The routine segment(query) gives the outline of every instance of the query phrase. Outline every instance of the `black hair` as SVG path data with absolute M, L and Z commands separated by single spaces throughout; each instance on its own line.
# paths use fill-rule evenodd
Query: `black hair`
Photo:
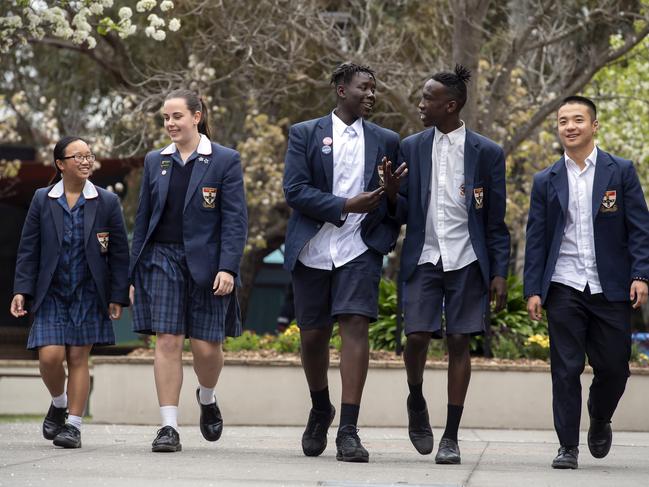
M 365 73 L 375 80 L 376 80 L 374 71 L 368 66 L 355 64 L 356 63 L 347 62 L 339 65 L 335 68 L 331 75 L 330 83 L 335 87 L 341 84 L 349 84 L 357 73 Z
M 589 110 L 592 120 L 593 121 L 597 119 L 597 109 L 595 103 L 590 99 L 586 97 L 577 95 L 573 95 L 567 97 L 563 99 L 559 107 L 560 108 L 567 104 L 575 103 L 585 105 Z
M 458 107 L 458 111 L 462 109 L 466 102 L 467 98 L 467 84 L 470 80 L 472 76 L 471 71 L 462 65 L 457 63 L 453 72 L 438 72 L 430 78 L 444 85 L 453 99 L 457 102 Z
M 55 183 L 62 179 L 62 174 L 56 162 L 58 160 L 62 160 L 66 157 L 65 152 L 66 148 L 72 143 L 79 140 L 86 142 L 83 138 L 76 136 L 65 136 L 58 141 L 54 147 L 53 152 L 53 161 L 56 172 L 49 182 L 50 185 Z
M 206 104 L 203 100 L 203 98 L 193 91 L 186 89 L 176 89 L 168 94 L 164 100 L 169 100 L 175 98 L 181 98 L 185 100 L 187 107 L 192 114 L 193 115 L 196 111 L 201 112 L 201 117 L 198 126 L 198 132 L 206 136 L 211 139 L 211 131 L 209 123 L 209 116 Z

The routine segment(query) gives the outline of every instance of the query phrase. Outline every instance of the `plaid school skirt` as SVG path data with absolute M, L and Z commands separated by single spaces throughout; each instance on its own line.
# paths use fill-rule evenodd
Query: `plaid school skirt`
M 235 292 L 225 296 L 215 296 L 211 288 L 199 287 L 193 280 L 187 265 L 183 245 L 167 243 L 149 243 L 139 260 L 135 274 L 135 293 L 133 307 L 134 317 L 133 330 L 138 333 L 148 334 L 165 333 L 214 342 L 223 342 L 226 336 L 239 336 L 242 331 L 239 307 Z

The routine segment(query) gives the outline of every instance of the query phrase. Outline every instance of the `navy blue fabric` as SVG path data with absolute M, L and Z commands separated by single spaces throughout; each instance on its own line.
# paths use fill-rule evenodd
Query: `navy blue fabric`
M 237 276 L 247 236 L 247 213 L 242 171 L 239 153 L 212 142 L 212 154 L 198 157 L 194 153 L 195 162 L 184 201 L 183 219 L 177 223 L 183 227 L 183 243 L 188 267 L 193 280 L 200 286 L 211 289 L 216 274 L 220 271 L 228 271 Z M 171 160 L 170 155 L 162 155 L 160 149 L 146 154 L 131 253 L 130 279 L 133 280 L 141 255 L 162 217 L 169 192 L 170 170 L 162 174 L 162 162 Z M 204 206 L 203 188 L 216 188 L 217 192 L 214 208 Z
M 70 210 L 64 193 L 57 201 L 64 211 L 63 216 L 63 237 L 58 264 L 49 289 L 41 305 L 36 312 L 34 322 L 28 340 L 27 349 L 34 349 L 46 345 L 67 345 L 114 344 L 115 339 L 107 308 L 103 307 L 90 272 L 84 250 L 84 229 L 83 225 L 85 200 L 82 194 L 74 207 Z
M 98 197 L 86 200 L 84 206 L 83 229 L 83 248 L 90 272 L 98 293 L 103 309 L 107 309 L 110 302 L 129 306 L 128 291 L 128 246 L 122 213 L 118 197 L 114 194 L 97 187 Z M 36 313 L 49 289 L 59 264 L 59 257 L 62 249 L 64 210 L 56 200 L 47 196 L 52 186 L 37 190 L 31 203 L 23 228 L 17 256 L 14 286 L 14 294 L 23 294 L 33 298 L 29 310 Z M 109 232 L 108 252 L 103 253 L 97 234 Z
M 340 227 L 344 223 L 341 219 L 346 199 L 332 194 L 333 176 L 333 150 L 327 154 L 322 152 L 323 139 L 327 137 L 332 138 L 332 119 L 330 114 L 321 118 L 299 123 L 290 127 L 288 147 L 285 159 L 284 192 L 288 204 L 293 210 L 289 219 L 285 243 L 284 267 L 288 270 L 293 270 L 302 249 L 316 234 L 326 221 Z M 395 163 L 398 157 L 399 143 L 399 135 L 363 119 L 363 129 L 365 144 L 365 192 L 377 189 L 380 185 L 378 169 L 384 156 Z M 361 237 L 368 247 L 382 254 L 386 254 L 394 248 L 399 230 L 399 225 L 388 215 L 386 202 L 384 198 L 381 207 L 366 215 L 361 224 Z
M 467 130 L 464 151 L 465 190 L 468 213 L 468 229 L 472 245 L 480 266 L 484 287 L 488 288 L 491 279 L 496 276 L 507 277 L 510 252 L 510 235 L 504 220 L 506 207 L 505 159 L 503 149 L 494 142 L 472 131 Z M 407 178 L 402 182 L 395 211 L 395 219 L 401 224 L 407 224 L 401 259 L 400 279 L 405 282 L 411 278 L 416 269 L 424 245 L 427 214 L 431 188 L 432 149 L 435 128 L 430 128 L 404 139 L 401 144 L 400 163 L 406 160 L 409 170 Z M 482 206 L 476 204 L 474 189 L 483 188 L 483 201 Z
M 234 292 L 225 296 L 215 296 L 210 288 L 198 286 L 191 277 L 182 244 L 149 243 L 143 254 L 135 275 L 134 321 L 133 328 L 135 332 L 148 334 L 165 333 L 199 339 L 212 342 L 223 342 L 225 336 L 237 336 L 241 334 L 241 322 Z
M 403 296 L 403 305 L 405 326 L 404 330 L 406 335 L 416 332 L 426 332 L 437 338 L 441 338 L 445 331 L 445 335 L 462 334 L 474 335 L 484 333 L 489 311 L 489 294 L 482 282 L 481 270 L 478 262 L 474 262 L 461 269 L 445 272 L 441 264 L 426 263 L 418 266 L 409 281 L 404 283 Z M 442 312 L 445 317 L 444 329 L 442 332 Z
M 356 258 L 342 266 L 331 270 L 324 270 L 307 267 L 298 261 L 292 273 L 292 281 L 294 293 L 296 322 L 301 329 L 321 328 L 331 326 L 336 320 L 338 315 L 349 314 L 368 317 L 372 321 L 376 321 L 378 314 L 378 288 L 381 275 L 383 258 L 378 252 L 369 249 Z
M 595 253 L 598 273 L 603 292 L 609 301 L 628 301 L 632 278 L 649 279 L 649 214 L 640 183 L 632 162 L 615 156 L 598 149 L 592 195 Z M 563 156 L 559 161 L 535 175 L 532 190 L 526 237 L 524 280 L 524 292 L 526 296 L 539 295 L 545 301 L 556 264 L 565 228 L 568 209 L 569 190 L 565 160 Z M 606 191 L 616 191 L 615 210 L 602 211 L 602 201 Z
M 628 302 L 610 302 L 600 293 L 592 295 L 587 291 L 581 292 L 563 284 L 551 283 L 546 303 L 550 341 L 550 359 L 553 389 L 553 407 L 554 425 L 561 444 L 567 446 L 578 446 L 582 401 L 580 376 L 584 369 L 586 354 L 593 369 L 593 379 L 589 393 L 589 412 L 595 418 L 610 421 L 624 391 L 629 374 L 629 362 L 631 351 L 631 308 Z
M 183 219 L 183 208 L 186 194 L 195 160 L 188 161 L 184 166 L 174 159 L 173 168 L 170 175 L 169 190 L 162 216 L 152 237 L 153 242 L 178 243 L 183 243 L 183 225 L 177 224 Z

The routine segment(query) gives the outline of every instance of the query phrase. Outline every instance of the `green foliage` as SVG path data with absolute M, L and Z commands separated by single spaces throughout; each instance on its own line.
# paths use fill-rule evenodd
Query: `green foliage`
M 394 281 L 382 278 L 379 287 L 379 301 L 378 305 L 379 309 L 377 322 L 370 323 L 369 332 L 369 342 L 371 350 L 388 350 L 392 351 L 396 350 L 396 324 L 397 302 L 397 287 Z M 404 337 L 402 335 L 401 339 L 403 344 Z
M 492 343 L 492 351 L 495 358 L 508 359 L 513 360 L 521 358 L 522 354 L 518 343 L 514 339 L 508 338 L 505 334 L 495 337 Z
M 226 337 L 222 348 L 226 351 L 234 351 L 232 352 L 247 350 L 261 350 L 261 337 L 252 331 L 245 330 L 239 337 Z
M 441 360 L 445 358 L 446 352 L 445 340 L 432 339 L 430 342 L 427 354 L 428 357 L 437 360 Z

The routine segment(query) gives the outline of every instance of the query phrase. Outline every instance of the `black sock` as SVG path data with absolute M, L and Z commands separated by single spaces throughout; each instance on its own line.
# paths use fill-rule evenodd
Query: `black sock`
M 408 407 L 415 411 L 422 411 L 426 407 L 426 403 L 422 392 L 422 388 L 423 382 L 416 385 L 408 384 L 409 389 L 410 393 L 408 400 Z
M 356 426 L 358 419 L 360 406 L 358 405 L 342 403 L 341 408 L 339 431 L 344 427 L 350 425 Z
M 457 436 L 460 422 L 463 410 L 463 406 L 447 404 L 447 419 L 446 426 L 445 430 L 443 434 L 443 438 L 447 438 L 453 440 L 457 442 Z
M 313 409 L 320 411 L 330 411 L 331 407 L 329 392 L 328 386 L 323 389 L 319 391 L 310 391 Z

